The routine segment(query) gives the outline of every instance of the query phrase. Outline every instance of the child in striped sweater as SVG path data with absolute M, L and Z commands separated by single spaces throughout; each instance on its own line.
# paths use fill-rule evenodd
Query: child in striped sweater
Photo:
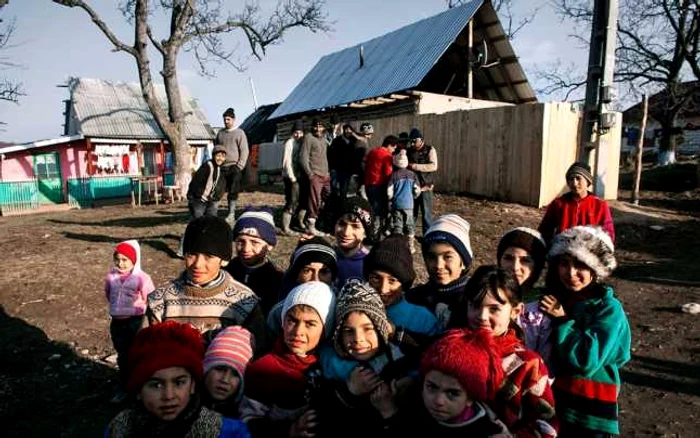
M 614 296 L 612 287 L 599 282 L 611 274 L 616 266 L 613 243 L 609 235 L 601 227 L 579 226 L 565 231 L 554 238 L 548 255 L 549 265 L 546 284 L 548 293 L 540 301 L 541 309 L 553 317 L 553 353 L 557 376 L 553 386 L 557 401 L 557 411 L 562 423 L 560 436 L 601 437 L 619 433 L 618 412 L 618 400 L 621 384 L 619 369 L 630 360 L 630 327 L 621 303 Z

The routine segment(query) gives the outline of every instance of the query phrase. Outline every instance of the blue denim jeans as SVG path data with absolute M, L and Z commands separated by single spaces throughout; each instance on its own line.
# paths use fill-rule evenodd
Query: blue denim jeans
M 390 214 L 390 230 L 392 234 L 402 234 L 408 236 L 415 236 L 415 225 L 412 210 L 398 209 L 393 209 Z

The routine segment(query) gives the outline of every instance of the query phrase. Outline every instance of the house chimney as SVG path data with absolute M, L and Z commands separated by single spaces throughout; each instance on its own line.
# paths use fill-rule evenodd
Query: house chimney
M 364 55 L 364 46 L 362 45 L 361 44 L 359 49 L 360 61 L 360 68 L 363 68 L 365 64 Z

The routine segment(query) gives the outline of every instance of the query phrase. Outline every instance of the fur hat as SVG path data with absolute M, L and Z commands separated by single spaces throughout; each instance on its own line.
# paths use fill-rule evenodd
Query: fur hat
M 591 168 L 588 164 L 581 162 L 574 162 L 568 169 L 566 173 L 566 177 L 567 181 L 572 175 L 579 174 L 587 181 L 589 185 L 593 185 L 593 177 L 591 172 Z
M 281 320 L 283 327 L 285 317 L 291 308 L 298 305 L 306 305 L 314 308 L 318 314 L 324 326 L 324 332 L 328 335 L 333 325 L 333 312 L 335 308 L 335 296 L 328 285 L 319 281 L 311 281 L 299 285 L 292 289 L 285 299 L 281 314 Z
M 224 119 L 226 117 L 236 118 L 235 117 L 235 113 L 234 109 L 229 107 L 230 108 L 227 108 L 223 114 Z
M 305 266 L 311 263 L 317 262 L 326 265 L 331 271 L 335 279 L 338 273 L 337 262 L 337 256 L 334 249 L 328 241 L 318 235 L 309 239 L 300 241 L 291 256 L 289 267 L 287 271 L 288 275 L 293 279 L 297 278 L 300 270 Z
M 183 244 L 183 253 L 188 254 L 201 253 L 216 256 L 225 261 L 230 261 L 232 257 L 232 245 L 233 235 L 230 227 L 222 218 L 206 215 L 192 220 L 188 225 L 185 232 Z
M 497 262 L 499 265 L 504 252 L 510 247 L 514 247 L 521 248 L 528 252 L 533 259 L 535 265 L 532 273 L 526 283 L 535 283 L 539 278 L 545 262 L 547 251 L 546 245 L 541 235 L 538 231 L 531 228 L 523 227 L 519 227 L 510 230 L 505 233 L 498 244 L 497 253 Z
M 114 254 L 120 254 L 124 256 L 130 260 L 132 264 L 136 265 L 138 258 L 138 249 L 132 244 L 135 243 L 138 245 L 137 241 L 132 240 L 126 241 L 120 243 L 115 247 Z
M 216 144 L 218 145 L 215 145 L 212 151 L 212 157 L 219 153 L 222 153 L 226 155 L 227 153 L 225 146 L 220 144 Z
M 431 244 L 436 243 L 448 243 L 454 248 L 460 256 L 465 267 L 468 269 L 472 263 L 473 255 L 469 237 L 470 225 L 466 220 L 455 214 L 449 214 L 440 217 L 432 224 L 425 234 L 422 243 L 422 253 L 426 254 Z
M 371 321 L 384 344 L 388 344 L 392 328 L 380 296 L 369 284 L 355 279 L 350 279 L 343 287 L 338 295 L 335 315 L 336 321 L 336 325 L 333 336 L 335 350 L 342 357 L 349 356 L 342 344 L 342 338 L 341 334 L 342 328 L 348 315 L 354 312 L 364 313 Z
M 363 261 L 363 274 L 366 280 L 373 271 L 383 271 L 395 277 L 401 282 L 403 290 L 408 291 L 411 287 L 416 277 L 413 264 L 413 258 L 410 251 L 409 241 L 407 237 L 402 235 L 392 235 L 374 245 Z
M 182 367 L 188 370 L 195 381 L 201 381 L 203 374 L 202 360 L 204 355 L 204 343 L 200 332 L 188 324 L 184 324 L 169 320 L 143 329 L 138 332 L 128 353 L 128 374 L 127 389 L 129 393 L 134 394 L 138 393 L 146 382 L 159 370 L 172 367 Z
M 496 392 L 503 380 L 503 370 L 497 345 L 489 332 L 483 330 L 475 331 L 459 329 L 451 330 L 427 349 L 423 355 L 420 366 L 420 372 L 423 377 L 431 371 L 436 370 L 457 379 L 466 392 L 470 399 L 483 402 L 489 400 L 493 400 Z
M 212 368 L 223 365 L 232 368 L 242 380 L 245 370 L 253 355 L 253 351 L 254 339 L 252 334 L 245 328 L 238 326 L 229 326 L 218 333 L 211 343 L 206 351 L 203 362 L 203 370 L 204 374 L 208 373 Z
M 251 207 L 246 207 L 241 215 L 235 223 L 233 230 L 233 239 L 237 238 L 240 234 L 256 237 L 261 239 L 274 247 L 277 243 L 276 231 L 272 211 L 268 208 L 263 207 L 258 209 Z
M 393 156 L 393 165 L 398 168 L 403 169 L 407 168 L 409 163 L 408 162 L 407 154 L 405 149 L 401 149 L 397 154 Z
M 369 201 L 360 196 L 353 196 L 347 198 L 344 200 L 336 218 L 335 222 L 342 217 L 346 215 L 353 215 L 361 222 L 367 236 L 371 236 L 373 232 L 372 229 L 373 227 L 374 215 Z
M 600 227 L 584 226 L 578 226 L 568 229 L 557 235 L 553 239 L 548 255 L 548 260 L 552 260 L 562 255 L 567 254 L 573 257 L 590 268 L 596 274 L 597 278 L 602 279 L 611 275 L 617 264 L 614 254 L 614 245 L 609 235 Z

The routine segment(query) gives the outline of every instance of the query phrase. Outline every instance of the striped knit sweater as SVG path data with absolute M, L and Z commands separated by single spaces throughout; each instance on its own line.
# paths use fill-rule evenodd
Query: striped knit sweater
M 618 397 L 621 384 L 619 369 L 630 360 L 631 337 L 629 324 L 621 304 L 613 295 L 613 290 L 610 286 L 594 285 L 598 290 L 591 294 L 592 298 L 572 303 L 566 307 L 568 319 L 554 328 L 553 337 L 557 375 L 554 385 L 557 401 L 557 411 L 562 421 L 585 429 L 612 434 L 619 434 L 618 414 Z

